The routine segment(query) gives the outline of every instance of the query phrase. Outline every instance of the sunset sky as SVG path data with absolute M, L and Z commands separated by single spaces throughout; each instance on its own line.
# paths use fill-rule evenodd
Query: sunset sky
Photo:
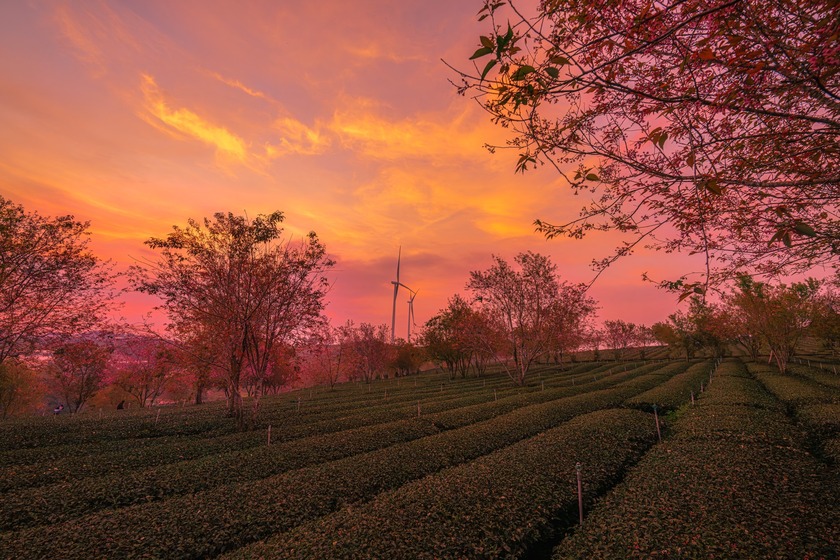
M 392 286 L 398 248 L 402 246 L 402 281 L 419 292 L 415 304 L 418 324 L 424 322 L 465 286 L 469 271 L 489 267 L 492 253 L 508 258 L 528 249 L 551 255 L 564 280 L 591 280 L 590 260 L 608 254 L 617 237 L 546 241 L 532 230 L 535 217 L 557 222 L 575 215 L 585 200 L 566 193 L 562 180 L 548 169 L 514 175 L 516 153 L 487 153 L 484 143 L 504 143 L 507 132 L 493 124 L 474 100 L 459 96 L 451 82 L 456 76 L 440 59 L 465 69 L 484 29 L 476 22 L 479 0 L 374 0 L 301 2 L 43 1 L 3 2 L 0 6 L 0 194 L 45 215 L 70 213 L 90 222 L 96 254 L 113 259 L 121 269 L 149 254 L 141 243 L 150 236 L 164 236 L 173 225 L 221 211 L 252 215 L 283 210 L 291 236 L 315 230 L 337 261 L 328 310 L 334 321 L 390 323 Z M 643 251 L 604 273 L 590 292 L 601 304 L 600 318 L 652 323 L 675 311 L 675 297 L 641 280 L 642 272 L 668 279 L 698 267 L 686 258 Z M 155 302 L 136 295 L 128 299 L 123 315 L 134 321 Z M 406 297 L 399 298 L 397 335 L 405 336 Z

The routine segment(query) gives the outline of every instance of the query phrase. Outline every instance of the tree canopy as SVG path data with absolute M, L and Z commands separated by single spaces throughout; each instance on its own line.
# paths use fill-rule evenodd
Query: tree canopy
M 762 275 L 801 272 L 821 263 L 837 267 L 840 244 L 840 21 L 837 0 L 673 0 L 667 1 L 547 0 L 540 3 L 534 14 L 525 13 L 513 2 L 486 0 L 477 18 L 487 27 L 473 56 L 475 71 L 462 73 L 461 93 L 474 95 L 496 121 L 514 132 L 509 147 L 519 152 L 518 172 L 543 164 L 554 166 L 575 193 L 592 195 L 578 215 L 536 220 L 537 229 L 550 238 L 563 235 L 578 238 L 597 230 L 617 230 L 628 234 L 613 254 L 593 262 L 600 271 L 641 243 L 662 250 L 706 254 L 706 266 L 700 279 L 681 278 L 663 284 L 688 294 L 725 281 L 739 269 Z
M 133 267 L 133 283 L 138 290 L 157 296 L 163 301 L 160 308 L 167 313 L 173 333 L 201 332 L 200 338 L 208 343 L 214 366 L 224 374 L 230 414 L 242 426 L 255 420 L 264 383 L 270 382 L 272 364 L 280 348 L 318 326 L 328 286 L 324 273 L 334 264 L 326 255 L 326 249 L 313 231 L 299 243 L 283 237 L 282 212 L 250 218 L 220 212 L 200 222 L 190 219 L 185 227 L 175 226 L 166 238 L 150 238 L 145 244 L 159 252 L 159 259 Z M 256 397 L 250 419 L 245 417 L 240 390 L 246 372 Z

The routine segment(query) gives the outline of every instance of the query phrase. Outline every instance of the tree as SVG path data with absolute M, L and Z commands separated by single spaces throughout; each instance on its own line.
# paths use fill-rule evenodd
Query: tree
M 771 357 L 776 363 L 781 373 L 786 373 L 787 364 L 794 353 L 797 344 L 810 325 L 816 320 L 820 312 L 821 304 L 819 294 L 821 282 L 813 279 L 789 285 L 781 284 L 772 285 L 755 281 L 752 277 L 745 275 L 739 278 L 735 289 L 726 296 L 725 303 L 736 307 L 743 313 L 746 324 L 751 331 L 761 336 L 770 348 Z
M 599 272 L 641 243 L 663 250 L 706 254 L 705 280 L 692 282 L 685 276 L 662 284 L 689 294 L 730 279 L 734 271 L 749 270 L 762 275 L 801 272 L 821 263 L 836 267 L 840 244 L 840 21 L 835 0 L 796 1 L 790 0 L 607 1 L 555 0 L 540 2 L 533 17 L 524 15 L 512 1 L 485 0 L 478 17 L 488 28 L 473 56 L 476 70 L 462 73 L 461 93 L 474 95 L 497 123 L 514 132 L 508 146 L 519 152 L 517 172 L 545 163 L 556 168 L 576 194 L 593 192 L 593 198 L 576 217 L 563 217 L 559 223 L 537 220 L 537 228 L 549 238 L 564 236 L 580 238 L 592 231 L 615 230 L 627 234 L 613 255 L 593 262 Z
M 35 405 L 42 392 L 36 373 L 29 365 L 15 358 L 11 358 L 0 363 L 0 417 L 5 419 L 9 416 L 17 414 Z
M 827 291 L 820 299 L 817 315 L 811 326 L 811 333 L 823 342 L 823 347 L 831 352 L 832 357 L 835 357 L 840 347 L 840 298 L 836 292 L 832 291 Z
M 28 353 L 47 336 L 60 336 L 66 338 L 89 330 L 100 324 L 105 314 L 113 305 L 116 294 L 113 287 L 115 277 L 108 262 L 103 262 L 88 250 L 89 223 L 77 221 L 72 216 L 46 217 L 26 210 L 0 195 L 0 365 L 8 358 Z
M 214 365 L 224 376 L 228 401 L 228 414 L 243 428 L 254 423 L 258 412 L 262 385 L 269 379 L 270 369 L 277 348 L 304 338 L 306 333 L 315 327 L 321 314 L 328 285 L 325 273 L 333 264 L 314 232 L 298 243 L 283 238 L 283 213 L 275 212 L 252 219 L 227 213 L 216 213 L 212 219 L 189 220 L 186 227 L 175 226 L 166 238 L 150 238 L 145 244 L 159 252 L 159 258 L 134 267 L 131 276 L 136 289 L 159 297 L 163 302 L 159 308 L 167 313 L 172 331 L 181 333 L 200 328 L 202 339 L 212 341 Z M 241 395 L 243 376 L 249 371 L 253 381 L 258 384 L 250 416 L 246 418 Z
M 396 341 L 392 357 L 391 367 L 394 371 L 396 377 L 418 373 L 423 360 L 423 352 L 416 346 L 410 342 L 407 342 L 400 339 Z
M 178 366 L 174 350 L 171 344 L 156 338 L 129 334 L 122 337 L 111 361 L 111 367 L 114 371 L 113 383 L 134 398 L 142 409 L 152 404 L 162 395 L 173 378 Z
M 560 316 L 558 309 L 565 305 L 578 305 L 580 300 L 574 296 L 583 292 L 582 287 L 560 282 L 556 275 L 556 267 L 548 257 L 528 251 L 517 255 L 514 259 L 520 270 L 515 270 L 507 261 L 497 256 L 493 256 L 494 264 L 486 271 L 472 271 L 467 287 L 475 296 L 477 303 L 486 310 L 492 322 L 503 336 L 505 357 L 500 359 L 508 374 L 517 384 L 524 384 L 526 375 L 532 364 L 551 350 L 553 337 L 559 327 L 554 318 Z M 513 360 L 511 365 L 508 361 L 508 357 Z
M 618 360 L 622 358 L 627 349 L 633 345 L 637 338 L 638 328 L 636 324 L 624 321 L 620 320 L 610 320 L 604 321 L 604 331 L 607 343 L 613 350 L 614 359 Z
M 75 413 L 103 386 L 104 379 L 110 358 L 113 351 L 113 346 L 90 339 L 82 339 L 65 343 L 54 350 L 52 358 L 52 378 L 58 393 L 70 412 Z
M 373 380 L 384 376 L 392 357 L 392 349 L 388 342 L 390 336 L 386 324 L 376 325 L 362 322 L 358 327 L 354 327 L 349 331 L 354 357 L 355 370 L 359 377 L 367 383 L 371 383 Z
M 431 359 L 443 365 L 448 372 L 451 380 L 459 373 L 465 378 L 476 349 L 467 340 L 471 327 L 476 326 L 470 324 L 474 311 L 463 297 L 457 294 L 449 299 L 447 307 L 441 310 L 426 322 L 421 337 L 421 344 L 425 346 L 427 353 Z

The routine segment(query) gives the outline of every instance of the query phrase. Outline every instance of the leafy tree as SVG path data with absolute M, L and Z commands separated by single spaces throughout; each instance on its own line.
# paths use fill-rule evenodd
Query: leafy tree
M 362 322 L 359 326 L 350 328 L 349 334 L 354 357 L 353 361 L 357 375 L 367 383 L 371 383 L 374 379 L 384 377 L 392 358 L 392 348 L 388 342 L 390 336 L 386 324 L 376 325 Z
M 10 358 L 0 363 L 0 417 L 5 419 L 9 416 L 17 414 L 33 406 L 41 396 L 42 391 L 35 370 L 16 358 Z
M 636 342 L 638 333 L 638 326 L 632 322 L 628 322 L 620 320 L 610 320 L 604 321 L 604 331 L 607 344 L 613 349 L 614 360 L 620 360 L 623 356 L 628 348 Z
M 113 349 L 112 344 L 107 344 L 90 339 L 82 339 L 65 343 L 54 350 L 52 357 L 51 372 L 55 387 L 68 410 L 73 413 L 78 412 L 87 401 L 103 386 L 107 368 Z
M 475 312 L 464 298 L 457 294 L 449 299 L 447 307 L 428 320 L 421 335 L 421 342 L 425 347 L 427 353 L 431 359 L 443 365 L 449 373 L 451 379 L 459 373 L 465 378 L 476 349 L 468 343 L 467 338 L 473 325 L 469 324 Z
M 272 361 L 278 348 L 304 338 L 306 333 L 317 326 L 328 285 L 325 273 L 333 264 L 314 232 L 298 243 L 283 238 L 283 213 L 275 212 L 252 219 L 227 213 L 216 213 L 212 219 L 189 220 L 186 227 L 175 226 L 166 238 L 150 238 L 145 244 L 159 252 L 159 259 L 134 267 L 132 280 L 138 290 L 157 296 L 164 302 L 159 308 L 167 312 L 172 330 L 181 334 L 199 328 L 203 339 L 211 343 L 214 367 L 223 373 L 228 401 L 228 413 L 241 428 L 254 423 L 258 412 L 262 385 L 269 380 Z M 243 377 L 248 372 L 257 386 L 250 417 L 246 417 L 241 396 Z
M 528 251 L 517 255 L 514 260 L 519 269 L 515 269 L 501 257 L 493 256 L 494 264 L 486 271 L 471 271 L 467 288 L 474 293 L 477 302 L 487 313 L 504 342 L 501 362 L 509 375 L 517 384 L 524 384 L 526 375 L 532 364 L 552 350 L 555 335 L 560 327 L 556 318 L 563 314 L 558 310 L 569 304 L 572 308 L 580 303 L 581 287 L 558 281 L 556 267 L 548 257 Z
M 612 256 L 593 262 L 600 271 L 641 243 L 665 250 L 706 254 L 705 282 L 682 279 L 662 283 L 688 294 L 706 289 L 705 283 L 725 283 L 739 269 L 765 275 L 800 272 L 822 263 L 836 267 L 840 243 L 840 26 L 836 0 L 793 1 L 789 0 L 613 1 L 553 0 L 540 2 L 533 16 L 526 15 L 511 1 L 486 0 L 478 15 L 486 29 L 473 56 L 476 70 L 462 73 L 461 93 L 475 96 L 496 122 L 514 132 L 508 146 L 519 151 L 518 172 L 542 163 L 555 167 L 575 193 L 593 193 L 592 199 L 575 218 L 563 217 L 559 223 L 537 220 L 538 229 L 549 238 L 557 236 L 582 237 L 591 231 L 614 230 L 627 234 Z
M 133 397 L 141 408 L 152 405 L 164 392 L 173 379 L 178 366 L 174 350 L 171 345 L 157 338 L 128 334 L 120 338 L 110 365 L 113 372 L 113 383 Z
M 822 283 L 813 279 L 789 285 L 781 284 L 772 285 L 755 281 L 751 276 L 741 276 L 735 289 L 726 296 L 725 300 L 728 304 L 736 307 L 743 313 L 746 324 L 751 331 L 761 336 L 770 348 L 771 356 L 782 373 L 786 372 L 787 364 L 794 353 L 797 344 L 810 325 L 815 321 L 820 311 L 819 291 Z
M 113 306 L 116 294 L 113 288 L 115 276 L 109 264 L 99 259 L 88 250 L 89 223 L 77 221 L 72 216 L 46 217 L 26 210 L 0 195 L 0 365 L 8 358 L 28 353 L 47 336 L 69 337 L 89 330 L 100 324 L 108 310 Z
M 814 321 L 811 326 L 811 333 L 822 341 L 824 348 L 830 351 L 832 356 L 836 356 L 840 347 L 840 298 L 836 292 L 832 291 L 827 291 L 820 299 L 820 303 L 817 314 Z
M 423 361 L 424 355 L 420 348 L 409 342 L 404 341 L 400 339 L 396 341 L 395 347 L 393 353 L 391 367 L 395 372 L 396 377 L 407 376 L 411 374 L 419 373 L 419 369 Z

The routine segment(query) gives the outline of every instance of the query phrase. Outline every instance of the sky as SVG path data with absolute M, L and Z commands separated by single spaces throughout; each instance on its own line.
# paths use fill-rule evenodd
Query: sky
M 445 306 L 450 295 L 464 293 L 470 270 L 488 269 L 494 254 L 510 260 L 525 249 L 552 256 L 562 280 L 590 282 L 592 259 L 607 256 L 619 239 L 614 234 L 547 241 L 533 230 L 536 217 L 553 223 L 574 217 L 586 200 L 570 195 L 559 175 L 546 168 L 515 175 L 516 154 L 505 150 L 489 153 L 484 144 L 505 144 L 510 132 L 493 123 L 475 100 L 456 93 L 457 75 L 442 61 L 467 70 L 484 28 L 476 19 L 481 0 L 357 0 L 216 2 L 23 0 L 0 3 L 0 194 L 43 215 L 71 214 L 90 223 L 92 249 L 121 269 L 152 255 L 142 241 L 163 236 L 174 226 L 221 211 L 252 216 L 281 209 L 286 215 L 286 234 L 295 239 L 314 229 L 336 261 L 327 311 L 335 325 L 345 321 L 390 323 L 396 259 L 401 247 L 401 281 L 416 291 L 416 322 L 421 324 Z M 671 279 L 698 266 L 690 258 L 641 250 L 605 272 L 589 291 L 600 303 L 599 318 L 650 324 L 674 312 L 677 300 L 641 278 Z M 121 314 L 135 322 L 157 302 L 149 297 L 130 293 Z M 397 334 L 405 337 L 407 296 L 403 291 L 398 301 Z

